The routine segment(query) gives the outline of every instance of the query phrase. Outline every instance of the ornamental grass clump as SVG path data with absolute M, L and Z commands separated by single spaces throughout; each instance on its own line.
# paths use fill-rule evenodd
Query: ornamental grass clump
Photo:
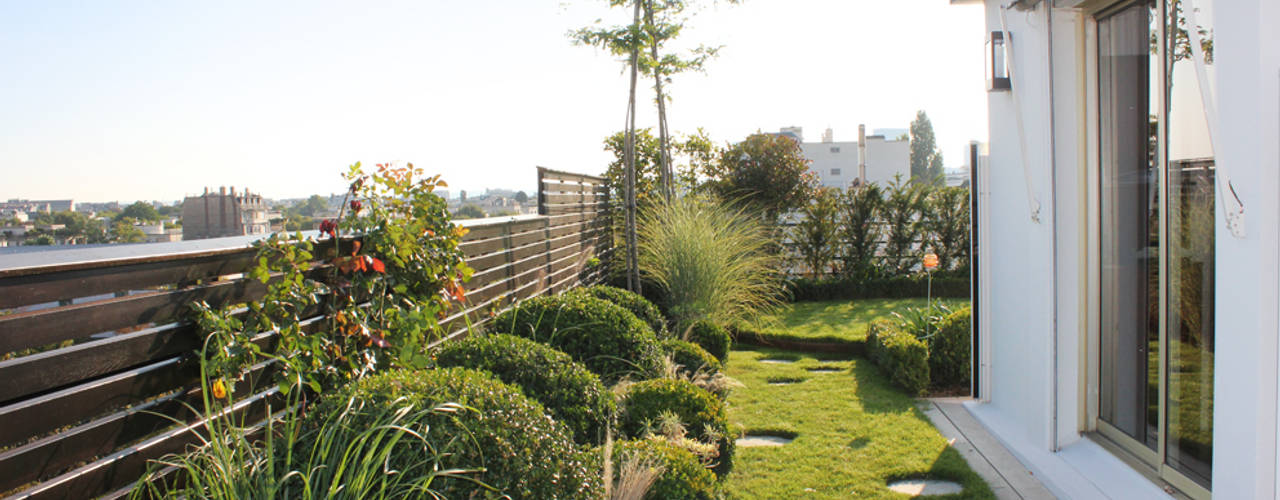
M 779 305 L 782 288 L 780 257 L 770 251 L 775 247 L 773 235 L 757 216 L 704 196 L 690 195 L 657 203 L 643 211 L 639 218 L 639 266 L 642 273 L 662 290 L 667 300 L 667 307 L 677 331 L 682 331 L 698 320 L 706 319 L 727 325 L 738 319 L 754 317 Z

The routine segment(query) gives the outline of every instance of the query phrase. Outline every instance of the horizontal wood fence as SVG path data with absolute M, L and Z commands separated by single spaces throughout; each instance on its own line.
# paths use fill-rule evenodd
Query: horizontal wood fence
M 202 336 L 189 320 L 191 303 L 200 299 L 216 306 L 260 299 L 266 286 L 242 276 L 254 263 L 254 251 L 238 241 L 234 248 L 129 256 L 0 270 L 0 441 L 0 495 L 8 498 L 69 499 L 124 497 L 151 460 L 198 443 L 202 415 L 192 409 L 202 405 L 197 355 Z M 604 260 L 612 250 L 605 209 L 608 197 L 601 178 L 539 168 L 539 215 L 460 221 L 471 230 L 459 245 L 475 274 L 467 284 L 467 305 L 445 319 L 446 340 L 458 338 L 518 300 L 602 280 Z M 261 420 L 272 402 L 278 410 L 280 398 L 270 382 L 273 366 L 262 363 L 233 392 L 247 395 L 227 411 L 251 422 Z M 275 336 L 263 332 L 255 341 L 271 349 Z M 303 325 L 315 332 L 323 322 L 317 314 Z M 137 253 L 146 246 L 120 247 L 121 253 Z M 325 266 L 318 266 L 314 276 L 321 276 Z

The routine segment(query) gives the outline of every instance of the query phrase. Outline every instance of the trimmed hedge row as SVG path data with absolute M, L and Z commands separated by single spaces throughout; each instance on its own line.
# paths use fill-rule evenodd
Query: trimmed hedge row
M 601 377 L 606 384 L 611 384 L 628 375 L 637 375 L 641 378 L 648 378 L 657 373 L 662 365 L 660 349 L 656 336 L 648 326 L 627 310 L 610 302 L 582 294 L 564 294 L 556 296 L 543 296 L 530 299 L 496 317 L 491 323 L 491 332 L 507 333 L 544 343 L 565 353 Z
M 869 358 L 884 371 L 890 380 L 913 395 L 924 394 L 929 386 L 930 380 L 929 352 L 926 344 L 887 319 L 879 319 L 868 324 L 867 353 Z
M 716 498 L 716 475 L 709 470 L 703 467 L 696 455 L 664 440 L 647 439 L 616 442 L 613 455 L 616 470 L 629 456 L 637 455 L 653 461 L 664 470 L 645 495 L 644 500 L 711 500 Z
M 309 418 L 322 418 L 344 410 L 349 402 L 383 409 L 389 414 L 409 405 L 418 410 L 429 409 L 448 403 L 463 405 L 458 411 L 434 413 L 420 421 L 413 430 L 425 436 L 438 446 L 434 451 L 441 459 L 443 468 L 485 468 L 484 472 L 467 476 L 475 478 L 513 498 L 596 498 L 602 486 L 595 457 L 579 450 L 562 425 L 550 417 L 540 404 L 488 374 L 464 368 L 438 368 L 424 371 L 395 370 L 372 375 L 322 397 L 309 411 Z M 469 498 L 474 494 L 484 497 L 480 487 L 465 479 L 441 477 L 431 484 L 432 489 L 447 498 Z M 390 457 L 387 467 L 394 470 L 407 470 L 428 457 L 419 449 L 414 453 L 398 453 Z M 366 426 L 357 421 L 341 429 L 360 433 Z
M 528 396 L 542 404 L 553 417 L 565 425 L 579 444 L 599 444 L 603 442 L 609 419 L 616 409 L 615 397 L 604 386 L 598 377 L 568 355 L 543 344 L 510 335 L 501 334 L 482 337 L 478 336 L 444 344 L 437 354 L 437 364 L 441 367 L 465 367 L 489 372 L 504 382 L 520 388 Z
M 674 413 L 685 427 L 692 438 L 717 445 L 718 451 L 717 463 L 713 470 L 721 479 L 732 470 L 732 457 L 735 447 L 735 440 L 731 432 L 724 403 L 710 393 L 687 381 L 681 380 L 655 379 L 634 384 L 628 388 L 619 422 L 619 428 L 624 435 L 634 438 L 643 438 L 647 430 L 657 423 L 664 412 Z
M 929 357 L 930 379 L 931 385 L 935 387 L 946 387 L 967 386 L 971 379 L 971 307 L 965 307 L 952 312 L 938 323 L 936 332 L 927 338 Z
M 629 311 L 639 319 L 647 324 L 661 340 L 671 336 L 664 317 L 657 306 L 642 296 L 624 289 L 605 285 L 594 285 L 572 290 L 567 293 L 574 294 L 582 294 L 611 302 Z
M 806 278 L 791 279 L 787 283 L 788 290 L 793 301 L 811 301 L 820 300 L 886 298 L 907 298 L 924 297 L 930 287 L 927 275 L 923 274 L 910 275 L 866 280 L 831 278 L 814 279 Z M 932 281 L 932 296 L 936 298 L 970 298 L 970 281 L 969 276 L 950 273 L 936 273 Z

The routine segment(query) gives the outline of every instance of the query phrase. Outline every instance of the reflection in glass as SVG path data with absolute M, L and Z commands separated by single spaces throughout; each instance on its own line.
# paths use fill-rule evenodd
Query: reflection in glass
M 1213 316 L 1214 276 L 1214 160 L 1202 98 L 1188 33 L 1192 28 L 1200 35 L 1206 69 L 1212 82 L 1212 1 L 1196 1 L 1198 26 L 1191 26 L 1184 10 L 1186 2 L 1167 0 L 1169 46 L 1165 53 L 1169 73 L 1166 80 L 1168 148 L 1168 279 L 1167 354 L 1168 374 L 1166 463 L 1207 488 L 1211 474 L 1214 328 Z
M 1158 205 L 1160 201 L 1155 151 L 1156 126 L 1152 119 L 1150 70 L 1152 62 L 1149 32 L 1155 19 L 1153 5 L 1135 4 L 1098 21 L 1101 178 L 1101 301 L 1100 418 L 1154 450 L 1158 448 L 1159 406 L 1159 343 L 1158 310 L 1159 300 Z

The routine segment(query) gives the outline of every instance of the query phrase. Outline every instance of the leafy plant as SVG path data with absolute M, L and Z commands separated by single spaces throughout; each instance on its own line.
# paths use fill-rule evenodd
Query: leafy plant
M 711 172 L 709 185 L 713 192 L 724 200 L 738 199 L 764 214 L 765 220 L 771 224 L 775 222 L 780 214 L 802 207 L 807 203 L 817 185 L 817 178 L 808 168 L 809 163 L 796 140 L 781 135 L 757 133 L 724 150 Z
M 923 307 L 910 307 L 890 313 L 895 323 L 902 331 L 909 333 L 920 339 L 925 340 L 937 332 L 939 323 L 953 311 L 941 300 L 935 300 L 933 304 Z
M 716 476 L 701 463 L 696 455 L 663 439 L 640 439 L 616 443 L 614 450 L 615 461 L 624 463 L 635 454 L 661 468 L 661 474 L 643 497 L 648 500 L 710 500 L 716 498 Z
M 965 307 L 947 315 L 936 324 L 937 328 L 936 333 L 927 339 L 928 346 L 931 384 L 936 387 L 944 387 L 967 386 L 971 378 L 971 308 Z
M 665 319 L 659 309 L 651 302 L 640 295 L 620 288 L 604 285 L 595 285 L 576 289 L 567 293 L 576 293 L 583 294 L 607 301 L 624 308 L 646 323 L 659 338 L 667 338 L 671 335 L 667 327 Z
M 654 376 L 660 366 L 660 351 L 657 339 L 649 327 L 625 309 L 607 301 L 581 294 L 564 294 L 556 296 L 542 296 L 524 301 L 516 307 L 497 316 L 490 324 L 495 333 L 507 333 L 544 343 L 565 353 L 598 375 L 607 383 L 612 383 L 630 374 L 644 379 Z
M 598 377 L 564 353 L 530 340 L 509 335 L 487 336 L 475 336 L 459 341 L 448 342 L 441 346 L 436 358 L 439 367 L 463 367 L 486 371 L 506 383 L 520 388 L 526 395 L 542 404 L 552 416 L 566 426 L 579 444 L 598 444 L 603 442 L 610 419 L 617 410 L 613 394 L 606 390 Z
M 879 185 L 872 183 L 853 189 L 849 189 L 839 198 L 837 207 L 839 223 L 837 227 L 836 241 L 843 245 L 837 252 L 837 257 L 841 262 L 842 276 L 858 279 L 868 279 L 878 274 L 877 253 L 880 245 L 881 231 L 877 219 L 880 215 L 884 201 L 883 191 Z
M 770 251 L 772 240 L 770 232 L 757 218 L 704 196 L 690 195 L 654 205 L 640 214 L 640 269 L 663 293 L 667 301 L 667 310 L 677 331 L 682 331 L 698 320 L 706 319 L 726 324 L 740 318 L 748 318 L 769 310 L 780 303 L 781 288 L 779 257 Z
M 384 411 L 392 411 L 408 403 L 417 407 L 434 407 L 448 401 L 467 411 L 428 415 L 410 430 L 429 437 L 440 436 L 436 450 L 441 456 L 440 467 L 446 469 L 465 466 L 483 468 L 475 477 L 502 495 L 518 498 L 594 498 L 601 486 L 594 459 L 577 448 L 564 427 L 549 416 L 541 405 L 516 389 L 482 372 L 461 368 L 443 368 L 423 371 L 393 370 L 367 377 L 321 399 L 312 411 L 313 415 L 323 416 L 339 411 L 351 401 Z M 486 490 L 469 481 L 451 480 L 438 483 L 435 488 L 446 498 L 485 497 Z M 385 463 L 389 469 L 399 469 L 420 458 L 417 454 L 391 455 Z M 358 432 L 369 427 L 372 421 L 353 420 L 343 432 Z
M 680 423 L 693 431 L 693 438 L 704 443 L 715 444 L 717 448 L 715 471 L 722 478 L 732 467 L 731 457 L 734 450 L 734 440 L 731 436 L 724 403 L 708 392 L 687 381 L 666 379 L 655 379 L 634 384 L 628 387 L 618 427 L 626 436 L 642 437 L 652 432 L 660 422 L 662 415 L 669 412 L 675 415 Z
M 731 337 L 727 329 L 714 322 L 706 320 L 694 321 L 686 331 L 684 338 L 700 346 L 722 363 L 728 361 L 728 353 L 732 343 Z
M 896 274 L 904 274 L 911 271 L 920 257 L 917 253 L 916 246 L 923 234 L 920 219 L 928 193 L 926 185 L 906 182 L 898 174 L 890 185 L 881 211 L 887 226 L 887 240 L 884 248 L 886 265 L 889 270 Z
M 969 190 L 961 187 L 943 187 L 931 190 L 925 203 L 926 209 L 921 221 L 926 236 L 934 252 L 938 256 L 939 264 L 937 270 L 942 271 L 954 268 L 968 270 L 970 209 Z
M 813 277 L 819 277 L 828 272 L 830 265 L 835 258 L 839 243 L 837 239 L 838 230 L 837 221 L 837 194 L 834 190 L 826 188 L 818 188 L 811 201 L 801 209 L 802 217 L 791 231 L 791 239 L 803 263 Z
M 874 321 L 868 326 L 867 345 L 868 356 L 886 375 L 889 379 L 913 395 L 924 394 L 930 384 L 929 355 L 928 348 L 924 341 L 905 331 L 891 321 L 881 319 Z
M 718 372 L 723 368 L 720 361 L 700 346 L 691 342 L 675 339 L 667 339 L 662 342 L 662 346 L 665 353 L 678 366 L 678 370 L 683 372 L 692 373 L 702 370 L 709 372 Z

